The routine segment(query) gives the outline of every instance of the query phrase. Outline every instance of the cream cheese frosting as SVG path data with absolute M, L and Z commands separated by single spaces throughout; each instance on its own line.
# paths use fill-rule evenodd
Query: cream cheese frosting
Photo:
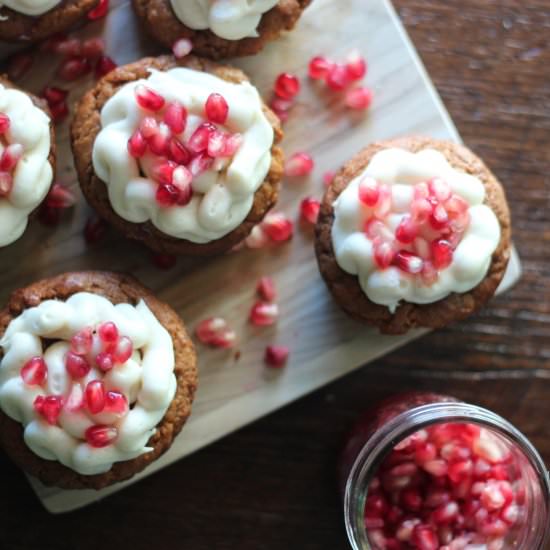
M 277 5 L 278 0 L 171 0 L 171 6 L 178 19 L 188 27 L 194 30 L 202 30 L 209 29 L 219 37 L 229 40 L 238 40 L 248 37 L 258 36 L 257 29 L 261 19 L 262 15 Z
M 61 0 L 2 0 L 0 3 L 0 8 L 5 7 L 10 9 L 16 12 L 31 16 L 38 16 L 45 13 L 61 3 Z
M 48 159 L 51 147 L 50 132 L 50 120 L 46 113 L 34 105 L 29 97 L 21 91 L 7 88 L 0 84 L 0 111 L 10 118 L 10 128 L 5 136 L 7 143 L 17 143 L 23 146 L 23 156 L 18 162 L 13 172 L 13 188 L 8 196 L 0 199 L 0 247 L 10 244 L 19 238 L 26 229 L 29 215 L 43 200 L 47 194 L 53 179 L 53 169 Z M 6 146 L 6 142 L 0 142 L 0 156 Z
M 66 301 L 49 300 L 27 310 L 11 321 L 0 343 L 5 355 L 0 363 L 0 408 L 10 417 L 24 425 L 24 441 L 34 453 L 46 460 L 56 460 L 80 474 L 93 475 L 108 471 L 114 463 L 134 458 L 148 451 L 147 442 L 164 416 L 176 392 L 175 363 L 172 338 L 156 318 L 143 300 L 135 306 L 125 303 L 114 305 L 106 298 L 82 291 L 72 296 Z M 93 327 L 108 321 L 115 322 L 121 334 L 128 336 L 134 345 L 131 358 L 105 373 L 94 366 L 82 380 L 74 381 L 66 370 L 64 358 L 70 347 L 69 341 L 74 334 L 86 327 Z M 84 408 L 76 411 L 62 410 L 56 425 L 51 425 L 39 416 L 33 408 L 34 399 L 41 394 L 60 395 L 66 399 L 76 383 L 84 387 L 90 380 L 103 379 L 106 391 L 118 391 L 125 395 L 130 405 L 128 413 L 120 419 L 105 411 L 95 414 Z M 47 365 L 48 373 L 44 387 L 25 384 L 20 374 L 22 368 L 29 359 L 42 355 Z M 100 448 L 92 447 L 85 440 L 85 432 L 89 427 L 109 423 L 117 428 L 118 436 L 111 445 Z M 55 341 L 44 351 L 44 338 Z
M 96 174 L 107 185 L 110 202 L 116 213 L 125 220 L 135 223 L 150 222 L 166 235 L 196 243 L 206 243 L 223 237 L 243 222 L 252 207 L 256 190 L 260 187 L 269 171 L 274 132 L 262 109 L 262 102 L 257 90 L 249 82 L 231 83 L 210 74 L 185 68 L 176 68 L 165 72 L 153 71 L 147 79 L 133 82 L 124 86 L 109 99 L 101 111 L 101 130 L 96 138 L 93 149 L 93 164 Z M 164 208 L 155 201 L 155 183 L 143 175 L 152 160 L 150 153 L 138 161 L 127 153 L 127 141 L 139 125 L 144 113 L 135 102 L 135 87 L 144 84 L 164 97 L 166 102 L 177 101 L 188 110 L 187 125 L 182 137 L 185 143 L 204 119 L 204 105 L 211 93 L 220 93 L 229 104 L 229 114 L 223 129 L 243 135 L 243 143 L 228 165 L 214 163 L 212 168 L 193 179 L 193 197 L 187 205 Z
M 442 153 L 431 148 L 415 153 L 391 147 L 375 154 L 363 172 L 349 184 L 334 203 L 334 222 L 332 228 L 332 242 L 337 263 L 346 272 L 356 276 L 363 291 L 372 302 L 387 306 L 393 313 L 401 300 L 418 304 L 427 304 L 443 299 L 451 293 L 464 293 L 478 285 L 486 275 L 490 265 L 492 256 L 500 240 L 500 226 L 495 214 L 484 202 L 486 189 L 478 178 L 453 168 Z M 393 266 L 381 270 L 375 263 L 372 242 L 363 229 L 369 214 L 366 208 L 358 199 L 359 182 L 366 176 L 391 186 L 392 200 L 394 207 L 387 220 L 390 230 L 394 231 L 408 212 L 413 198 L 413 186 L 433 178 L 442 178 L 450 185 L 452 192 L 463 198 L 469 205 L 470 222 L 454 252 L 452 263 L 440 272 L 436 281 L 430 285 L 423 283 L 422 278 L 413 276 Z

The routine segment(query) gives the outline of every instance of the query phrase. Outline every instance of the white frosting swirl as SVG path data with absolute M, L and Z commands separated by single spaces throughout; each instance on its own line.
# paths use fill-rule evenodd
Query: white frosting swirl
M 13 188 L 8 196 L 0 199 L 0 247 L 10 244 L 19 238 L 26 228 L 29 214 L 41 203 L 47 194 L 53 179 L 53 169 L 48 159 L 50 152 L 50 120 L 46 113 L 34 105 L 29 97 L 21 91 L 6 88 L 0 84 L 0 112 L 6 114 L 10 119 L 10 128 L 5 136 L 8 143 L 17 143 L 23 145 L 23 155 L 13 172 Z M 0 156 L 6 146 L 0 142 Z
M 22 14 L 33 16 L 42 15 L 56 6 L 62 1 L 60 0 L 2 0 L 0 3 L 0 8 L 5 7 Z
M 257 29 L 263 14 L 275 6 L 279 0 L 171 0 L 172 7 L 178 19 L 189 28 L 196 30 L 210 29 L 215 35 L 228 40 L 238 40 L 248 37 L 258 36 Z
M 332 241 L 338 265 L 346 272 L 357 276 L 362 290 L 372 302 L 387 306 L 393 313 L 401 300 L 419 304 L 433 303 L 444 298 L 453 292 L 462 293 L 469 291 L 481 282 L 489 268 L 492 256 L 500 240 L 500 225 L 493 211 L 483 203 L 486 189 L 478 178 L 455 169 L 449 163 L 441 152 L 431 149 L 423 150 L 415 154 L 401 149 L 389 148 L 374 155 L 364 172 L 352 181 L 334 203 L 334 222 L 332 228 Z M 443 178 L 450 186 L 452 191 L 467 201 L 469 205 L 470 223 L 455 251 L 452 262 L 448 267 L 440 271 L 437 281 L 430 285 L 424 284 L 421 278 L 412 276 L 395 267 L 380 270 L 376 264 L 373 255 L 373 244 L 363 229 L 369 213 L 358 199 L 358 183 L 366 175 L 391 186 L 394 212 L 388 217 L 391 230 L 395 230 L 409 210 L 413 197 L 413 185 L 437 177 Z
M 21 315 L 11 321 L 0 343 L 5 354 L 0 364 L 0 407 L 8 416 L 24 425 L 24 440 L 31 450 L 43 459 L 57 461 L 83 475 L 93 475 L 108 471 L 115 462 L 132 459 L 150 450 L 146 445 L 164 415 L 175 394 L 176 386 L 173 343 L 170 335 L 154 316 L 143 300 L 135 306 L 125 303 L 114 305 L 105 298 L 94 294 L 82 292 L 72 296 L 65 302 L 53 300 L 44 301 L 39 306 L 25 310 Z M 116 366 L 105 374 L 95 367 L 80 381 L 83 388 L 90 380 L 103 379 L 106 391 L 117 390 L 126 396 L 131 407 L 128 413 L 118 420 L 109 417 L 110 413 L 102 412 L 94 415 L 84 409 L 75 412 L 61 411 L 57 425 L 50 425 L 33 410 L 33 402 L 36 397 L 45 393 L 67 397 L 71 390 L 73 382 L 65 367 L 64 357 L 69 348 L 69 340 L 78 330 L 107 321 L 114 321 L 122 335 L 128 336 L 133 342 L 134 350 L 132 357 L 124 364 Z M 22 366 L 31 358 L 43 354 L 49 373 L 44 387 L 25 384 L 20 374 Z M 111 444 L 102 448 L 94 448 L 85 442 L 85 432 L 91 425 L 104 423 L 115 426 L 118 430 L 118 438 Z M 43 352 L 43 338 L 58 340 Z
M 221 238 L 237 227 L 247 216 L 252 206 L 255 192 L 261 185 L 269 171 L 274 132 L 262 109 L 262 101 L 256 89 L 249 82 L 231 83 L 207 73 L 183 68 L 175 68 L 166 72 L 152 71 L 148 79 L 132 82 L 123 87 L 106 103 L 101 112 L 102 129 L 95 140 L 93 151 L 93 166 L 97 175 L 107 186 L 111 205 L 118 215 L 133 223 L 151 222 L 164 234 L 198 243 L 204 243 Z M 211 93 L 222 93 L 229 106 L 229 115 L 224 127 L 230 132 L 243 134 L 243 143 L 228 165 L 206 171 L 193 179 L 193 198 L 188 205 L 163 208 L 155 201 L 156 183 L 141 175 L 139 162 L 127 153 L 127 141 L 139 125 L 143 112 L 136 103 L 134 92 L 136 86 L 144 83 L 164 97 L 167 102 L 177 101 L 184 105 L 189 114 L 183 138 L 186 142 L 197 127 L 201 124 L 206 100 Z M 148 155 L 140 161 L 146 164 Z

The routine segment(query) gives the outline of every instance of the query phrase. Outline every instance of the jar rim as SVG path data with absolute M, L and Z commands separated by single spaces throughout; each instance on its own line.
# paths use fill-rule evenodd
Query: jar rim
M 550 478 L 543 459 L 528 438 L 511 423 L 492 411 L 475 405 L 458 401 L 432 403 L 414 407 L 395 416 L 370 437 L 357 456 L 346 481 L 344 499 L 345 526 L 349 542 L 354 550 L 371 550 L 364 522 L 364 513 L 365 497 L 357 498 L 357 487 L 364 487 L 370 473 L 382 453 L 389 451 L 399 442 L 421 429 L 437 423 L 472 423 L 491 429 L 506 438 L 520 450 L 533 468 L 539 482 L 544 501 L 546 521 L 539 526 L 534 526 L 536 546 L 531 546 L 528 550 L 543 550 L 545 541 L 550 537 Z

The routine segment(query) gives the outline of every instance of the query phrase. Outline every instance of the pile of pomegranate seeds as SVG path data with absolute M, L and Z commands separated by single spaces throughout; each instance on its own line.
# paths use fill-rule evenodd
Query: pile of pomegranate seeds
M 288 177 L 303 177 L 311 174 L 314 168 L 314 162 L 310 155 L 304 152 L 296 152 L 285 162 L 284 174 Z
M 152 170 L 150 176 L 158 185 L 156 192 L 156 201 L 161 207 L 184 206 L 190 202 L 193 196 L 192 180 L 203 172 L 216 166 L 216 162 L 221 169 L 226 166 L 242 145 L 243 137 L 237 133 L 228 133 L 216 125 L 225 125 L 229 112 L 229 107 L 224 97 L 216 92 L 209 95 L 204 106 L 204 116 L 206 120 L 200 124 L 185 143 L 182 133 L 186 130 L 188 114 L 184 106 L 177 102 L 167 102 L 162 95 L 145 85 L 141 84 L 135 87 L 135 100 L 145 114 L 139 126 L 128 141 L 128 152 L 134 159 L 142 159 L 148 152 L 159 158 Z
M 371 544 L 375 550 L 499 550 L 504 547 L 504 539 L 521 515 L 524 496 L 510 453 L 501 441 L 487 430 L 473 424 L 448 423 L 435 425 L 415 433 L 398 444 L 383 462 L 369 487 L 365 509 L 365 524 Z
M 204 320 L 199 323 L 195 330 L 196 335 L 200 342 L 212 347 L 228 349 L 233 347 L 236 341 L 236 334 L 234 330 L 230 328 L 225 319 L 218 317 L 212 317 Z
M 5 139 L 5 135 L 9 130 L 11 122 L 9 116 L 0 112 L 0 140 L 4 148 L 0 158 L 0 199 L 4 198 L 9 196 L 13 188 L 13 175 L 16 168 L 17 164 L 22 157 L 24 152 L 22 145 L 17 143 L 8 143 Z
M 310 60 L 308 71 L 309 77 L 313 80 L 323 80 L 329 89 L 336 92 L 341 92 L 345 91 L 345 105 L 351 109 L 358 110 L 365 110 L 369 108 L 372 102 L 373 94 L 372 90 L 366 87 L 359 87 L 351 88 L 351 85 L 358 82 L 364 78 L 367 72 L 367 64 L 365 60 L 358 51 L 355 50 L 349 53 L 344 63 L 335 62 L 324 56 L 316 56 Z
M 414 194 L 409 213 L 404 216 L 394 232 L 387 225 L 388 218 L 392 211 L 392 193 L 390 187 L 369 177 L 364 177 L 359 183 L 358 198 L 367 210 L 369 215 L 364 227 L 365 234 L 373 241 L 375 262 L 381 270 L 393 266 L 397 267 L 403 272 L 420 277 L 424 284 L 431 285 L 438 279 L 438 272 L 449 266 L 453 259 L 453 254 L 469 224 L 469 204 L 461 197 L 453 192 L 447 182 L 440 178 L 433 178 L 426 182 L 417 183 L 414 187 Z
M 83 380 L 94 366 L 105 372 L 128 361 L 133 353 L 133 344 L 127 336 L 120 335 L 118 328 L 113 322 L 105 322 L 94 328 L 86 327 L 74 334 L 70 341 L 70 348 L 64 357 L 66 370 L 73 382 L 71 390 L 67 397 L 56 395 L 37 396 L 33 404 L 35 411 L 51 425 L 57 424 L 59 416 L 64 409 L 70 413 L 85 409 L 89 414 L 109 413 L 114 421 L 128 413 L 129 405 L 126 396 L 119 391 L 106 389 L 103 381 L 98 379 L 89 380 L 83 389 Z M 38 356 L 32 358 L 23 365 L 20 374 L 25 384 L 43 386 L 47 379 L 48 369 L 43 357 Z M 115 440 L 117 435 L 116 428 L 112 426 L 94 425 L 88 429 L 85 435 L 86 440 L 91 446 L 98 447 L 106 446 Z

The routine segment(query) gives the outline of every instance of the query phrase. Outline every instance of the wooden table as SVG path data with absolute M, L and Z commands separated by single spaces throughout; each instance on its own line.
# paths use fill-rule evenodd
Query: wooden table
M 545 394 L 550 390 L 550 338 L 550 190 L 550 46 L 548 36 L 550 24 L 550 0 L 532 0 L 523 4 L 513 0 L 398 0 L 394 2 L 465 141 L 488 162 L 506 186 L 514 219 L 515 240 L 523 260 L 524 276 L 519 285 L 468 321 L 428 336 L 200 452 L 89 508 L 64 516 L 52 516 L 43 511 L 22 474 L 0 455 L 0 550 L 31 549 L 49 550 L 114 548 L 143 549 L 232 549 L 332 550 L 348 548 L 334 478 L 336 456 L 343 437 L 351 422 L 371 401 L 400 390 L 427 389 L 446 392 L 493 409 L 508 418 L 528 436 L 550 464 L 550 406 Z

